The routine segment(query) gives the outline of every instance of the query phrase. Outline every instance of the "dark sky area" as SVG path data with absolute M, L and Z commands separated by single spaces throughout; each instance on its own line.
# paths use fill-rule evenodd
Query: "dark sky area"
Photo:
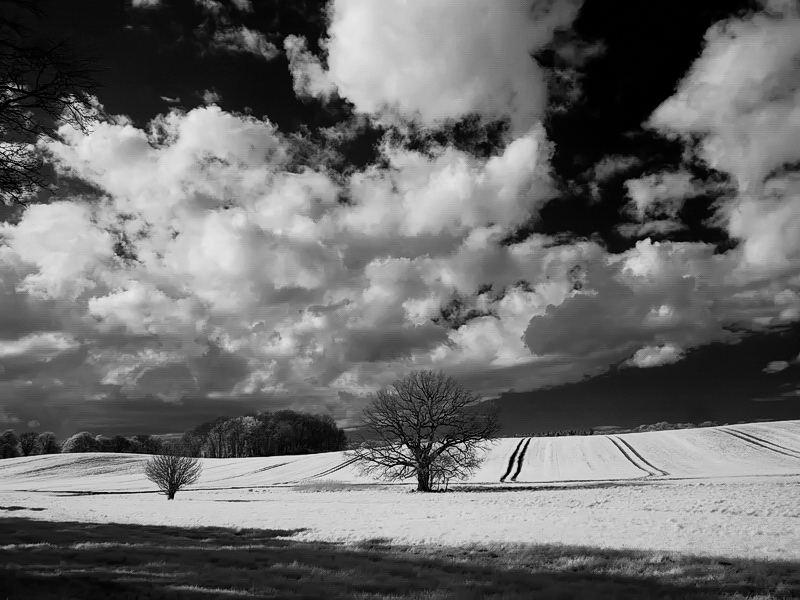
M 28 209 L 1 206 L 0 253 L 0 428 L 121 434 L 178 432 L 216 416 L 286 408 L 331 414 L 344 426 L 354 425 L 369 393 L 415 368 L 442 369 L 501 407 L 505 434 L 658 422 L 726 422 L 800 418 L 800 40 L 797 2 L 564 0 L 552 2 L 465 0 L 461 8 L 416 0 L 286 1 L 278 0 L 62 0 L 44 3 L 43 29 L 98 56 L 98 124 L 88 136 L 63 130 L 61 141 L 43 145 L 58 193 L 34 201 Z

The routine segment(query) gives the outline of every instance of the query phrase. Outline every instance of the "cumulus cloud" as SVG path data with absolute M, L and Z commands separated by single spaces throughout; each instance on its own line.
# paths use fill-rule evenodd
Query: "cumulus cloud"
M 170 104 L 175 104 L 180 103 L 180 97 L 176 97 L 172 98 L 167 96 L 160 96 L 161 99 L 166 102 Z
M 145 8 L 143 9 L 152 8 L 157 8 L 161 6 L 161 0 L 132 0 L 132 6 L 135 8 Z
M 726 227 L 731 236 L 741 241 L 742 261 L 736 277 L 743 281 L 796 270 L 800 261 L 800 177 L 793 167 L 800 159 L 800 35 L 800 17 L 795 3 L 769 3 L 759 12 L 722 21 L 706 32 L 704 50 L 678 88 L 677 93 L 657 108 L 648 124 L 667 135 L 678 136 L 687 140 L 698 139 L 697 156 L 711 167 L 729 173 L 740 192 L 722 205 L 717 214 L 717 222 Z
M 265 34 L 255 30 L 250 29 L 245 26 L 221 28 L 216 31 L 210 41 L 210 48 L 220 51 L 225 51 L 237 53 L 247 53 L 261 57 L 268 61 L 273 60 L 281 53 L 276 46 L 267 40 Z
M 361 112 L 372 114 L 398 114 L 419 119 L 425 125 L 475 112 L 490 118 L 511 117 L 514 133 L 525 133 L 545 110 L 546 86 L 542 71 L 530 54 L 550 42 L 556 29 L 568 27 L 577 15 L 581 2 L 569 0 L 531 3 L 526 0 L 499 3 L 488 0 L 473 0 L 430 4 L 421 0 L 390 0 L 378 3 L 368 0 L 335 0 L 329 5 L 330 22 L 324 44 L 328 69 L 322 72 L 319 62 L 308 56 L 301 40 L 293 39 L 289 49 L 297 56 L 291 68 L 298 88 L 310 94 L 329 95 L 334 87 Z
M 177 402 L 193 398 L 263 398 L 283 407 L 300 398 L 349 419 L 360 397 L 413 368 L 442 368 L 486 396 L 576 381 L 622 363 L 640 367 L 673 362 L 703 344 L 736 339 L 732 331 L 767 329 L 800 320 L 800 274 L 787 268 L 773 279 L 743 277 L 741 267 L 777 256 L 790 264 L 797 183 L 788 172 L 769 177 L 759 194 L 724 200 L 718 216 L 744 246 L 720 254 L 712 244 L 642 240 L 625 253 L 611 255 L 598 243 L 536 235 L 509 245 L 507 236 L 557 193 L 550 178 L 551 145 L 538 119 L 544 108 L 542 74 L 528 53 L 550 41 L 555 28 L 569 25 L 578 7 L 561 2 L 529 11 L 529 2 L 445 2 L 334 0 L 324 58 L 312 56 L 301 37 L 284 42 L 298 92 L 326 98 L 335 92 L 353 102 L 359 112 L 411 117 L 423 125 L 473 112 L 489 118 L 510 117 L 514 126 L 503 147 L 491 158 L 479 158 L 448 145 L 426 154 L 396 145 L 388 136 L 379 145 L 380 161 L 360 171 L 333 173 L 322 158 L 296 168 L 297 138 L 283 135 L 268 120 L 222 111 L 213 92 L 205 94 L 205 105 L 190 111 L 172 110 L 143 127 L 98 109 L 99 121 L 88 136 L 63 126 L 58 139 L 41 144 L 58 173 L 84 180 L 101 193 L 89 198 L 74 196 L 27 208 L 17 222 L 0 225 L 0 293 L 19 323 L 0 313 L 9 361 L 26 362 L 0 381 L 2 393 L 50 395 L 65 401 L 69 394 L 111 402 L 125 397 Z M 629 181 L 636 236 L 664 233 L 677 226 L 680 201 L 700 185 L 681 171 Z M 608 180 L 637 165 L 635 159 L 614 155 L 594 166 L 595 180 Z M 704 128 L 691 122 L 679 135 L 724 137 L 726 122 Z M 654 119 L 664 131 L 679 132 L 679 122 Z M 708 46 L 738 43 L 721 35 L 709 38 Z
M 629 360 L 624 363 L 627 366 L 643 368 L 649 368 L 656 367 L 677 362 L 683 358 L 684 354 L 681 348 L 674 344 L 667 343 L 661 346 L 646 346 L 638 350 Z

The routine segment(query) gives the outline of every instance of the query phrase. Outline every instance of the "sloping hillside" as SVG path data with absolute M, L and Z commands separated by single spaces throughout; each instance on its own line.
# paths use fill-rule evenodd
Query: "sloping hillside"
M 511 485 L 525 483 L 649 479 L 674 479 L 704 477 L 800 474 L 800 420 L 781 422 L 630 434 L 547 438 L 506 438 L 496 441 L 488 451 L 484 463 L 467 483 Z M 124 454 L 67 454 L 0 460 L 0 490 L 115 492 L 151 491 L 154 486 L 142 476 L 142 465 L 148 456 Z M 343 452 L 322 454 L 241 459 L 203 459 L 203 474 L 195 489 L 247 488 L 326 481 L 370 483 Z

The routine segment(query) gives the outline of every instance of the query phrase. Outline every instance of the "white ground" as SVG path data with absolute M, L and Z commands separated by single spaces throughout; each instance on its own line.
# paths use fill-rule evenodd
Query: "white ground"
M 352 541 L 380 537 L 403 543 L 465 544 L 470 543 L 556 542 L 616 548 L 640 548 L 726 556 L 800 560 L 800 420 L 774 423 L 636 434 L 562 438 L 502 439 L 491 448 L 483 465 L 465 487 L 448 494 L 410 494 L 413 484 L 377 485 L 361 476 L 342 454 L 242 459 L 204 459 L 204 472 L 200 482 L 168 502 L 141 473 L 142 455 L 77 454 L 0 460 L 0 507 L 21 506 L 46 510 L 0 511 L 1 516 L 23 516 L 47 520 L 305 529 L 297 538 L 309 540 Z M 359 484 L 336 490 L 336 482 Z

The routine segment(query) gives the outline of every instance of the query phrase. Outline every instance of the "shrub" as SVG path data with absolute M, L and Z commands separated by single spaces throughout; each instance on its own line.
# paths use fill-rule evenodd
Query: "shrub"
M 0 458 L 14 458 L 20 456 L 19 441 L 14 431 L 9 429 L 0 434 Z
M 100 445 L 96 439 L 88 432 L 80 432 L 72 436 L 65 440 L 62 446 L 62 453 L 96 452 L 100 450 Z

